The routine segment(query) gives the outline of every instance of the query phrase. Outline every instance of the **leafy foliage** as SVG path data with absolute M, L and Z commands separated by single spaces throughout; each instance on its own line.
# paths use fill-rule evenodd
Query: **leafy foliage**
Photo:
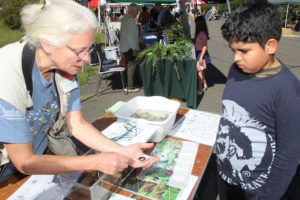
M 183 28 L 182 24 L 178 23 L 175 24 L 171 27 L 167 29 L 166 30 L 166 34 L 169 42 L 172 43 L 180 38 L 185 38 L 185 36 L 183 32 Z
M 5 0 L 1 2 L 1 3 L 6 6 L 1 10 L 0 15 L 3 19 L 5 24 L 12 29 L 17 29 L 21 28 L 21 20 L 20 11 L 22 7 L 28 3 L 38 2 L 38 0 Z
M 168 39 L 171 44 L 166 44 L 160 41 L 154 43 L 150 48 L 146 48 L 146 49 L 139 53 L 136 59 L 136 63 L 140 62 L 140 61 L 145 58 L 147 59 L 147 63 L 148 65 L 151 61 L 152 63 L 152 75 L 154 75 L 156 66 L 158 60 L 164 57 L 168 57 L 173 64 L 174 70 L 175 70 L 177 75 L 177 79 L 179 80 L 181 79 L 178 70 L 175 57 L 179 57 L 180 61 L 181 59 L 182 61 L 185 56 L 191 56 L 191 50 L 188 44 L 192 44 L 192 42 L 184 35 L 182 25 L 178 24 L 175 24 L 165 31 Z

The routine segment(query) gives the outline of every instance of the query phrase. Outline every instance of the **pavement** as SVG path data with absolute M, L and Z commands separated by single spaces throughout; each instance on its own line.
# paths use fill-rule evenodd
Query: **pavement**
M 210 39 L 208 42 L 209 51 L 212 61 L 212 65 L 209 66 L 205 72 L 209 87 L 208 91 L 205 91 L 204 95 L 198 98 L 198 110 L 221 114 L 221 99 L 226 80 L 227 75 L 230 67 L 233 62 L 232 53 L 228 46 L 227 42 L 222 38 L 220 28 L 223 22 L 224 21 L 219 20 L 217 21 L 208 21 L 208 27 L 210 35 Z M 136 96 L 143 96 L 144 94 L 143 89 L 136 93 L 124 94 L 118 76 L 114 75 L 107 78 L 107 86 L 105 80 L 103 81 L 98 93 L 95 94 L 98 80 L 98 76 L 93 77 L 87 84 L 81 87 L 82 111 L 87 121 L 92 122 L 106 113 L 105 110 L 113 105 L 118 101 L 127 101 Z M 300 79 L 300 32 L 294 32 L 290 35 L 283 35 L 279 43 L 279 48 L 276 55 L 281 61 L 285 63 L 294 74 Z M 207 166 L 206 172 L 203 177 L 195 199 L 199 200 L 203 199 L 207 200 L 214 199 L 218 199 L 216 192 L 216 165 L 214 161 L 215 155 L 214 153 L 211 159 Z M 180 103 L 182 107 L 186 107 L 186 103 L 184 101 Z

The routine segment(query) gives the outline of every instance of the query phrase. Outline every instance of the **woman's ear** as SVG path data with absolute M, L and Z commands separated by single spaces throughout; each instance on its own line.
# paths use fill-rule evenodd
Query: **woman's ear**
M 278 41 L 276 39 L 272 38 L 268 40 L 265 46 L 265 51 L 266 49 L 267 53 L 271 55 L 271 54 L 275 54 L 278 48 Z
M 54 48 L 53 45 L 52 45 L 46 40 L 43 39 L 40 41 L 41 47 L 47 54 L 51 54 Z

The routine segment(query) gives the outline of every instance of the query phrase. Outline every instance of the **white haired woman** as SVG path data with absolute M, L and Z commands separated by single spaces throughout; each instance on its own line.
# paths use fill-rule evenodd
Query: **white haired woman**
M 45 5 L 37 4 L 31 4 L 24 7 L 21 12 L 23 26 L 26 37 L 20 41 L 7 45 L 0 49 L 0 84 L 0 128 L 0 163 L 2 171 L 0 178 L 0 182 L 17 170 L 25 174 L 54 174 L 84 170 L 98 170 L 107 174 L 114 174 L 130 166 L 135 167 L 149 167 L 159 159 L 151 156 L 146 162 L 140 162 L 133 159 L 141 156 L 145 156 L 141 149 L 151 148 L 154 144 L 144 143 L 139 143 L 125 147 L 118 144 L 108 139 L 82 117 L 80 95 L 76 74 L 83 64 L 89 61 L 89 52 L 93 41 L 94 31 L 97 27 L 97 20 L 92 11 L 71 0 L 50 0 Z M 76 156 L 76 152 L 71 139 L 60 132 L 65 122 L 66 122 L 71 135 L 90 148 L 94 149 L 100 153 L 87 156 Z M 54 154 L 62 154 L 61 156 L 53 155 L 43 155 L 48 145 Z M 25 75 L 28 70 L 30 75 Z

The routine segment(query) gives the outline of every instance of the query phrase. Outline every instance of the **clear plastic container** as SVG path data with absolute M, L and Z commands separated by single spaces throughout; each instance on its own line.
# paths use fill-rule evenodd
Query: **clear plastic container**
M 171 129 L 175 121 L 177 112 L 180 106 L 180 103 L 176 101 L 168 99 L 164 97 L 158 96 L 153 96 L 149 97 L 143 96 L 138 96 L 133 98 L 126 103 L 118 110 L 113 114 L 119 118 L 134 120 L 143 120 L 145 123 L 150 124 L 155 126 L 159 126 L 155 134 L 152 138 L 150 142 L 160 142 L 167 134 Z M 132 115 L 140 109 L 147 110 L 153 110 L 170 112 L 169 116 L 166 119 L 162 121 L 152 121 L 144 119 L 132 117 Z

